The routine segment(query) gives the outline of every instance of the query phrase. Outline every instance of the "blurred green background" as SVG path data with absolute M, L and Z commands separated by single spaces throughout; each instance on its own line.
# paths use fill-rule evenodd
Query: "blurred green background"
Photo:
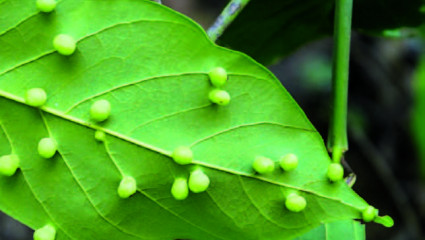
M 367 239 L 410 240 L 425 239 L 425 73 L 425 50 L 420 29 L 402 29 L 402 31 L 386 31 L 387 38 L 353 32 L 350 65 L 349 111 L 348 124 L 350 148 L 345 157 L 347 163 L 357 177 L 354 189 L 371 204 L 379 208 L 382 215 L 391 215 L 395 221 L 395 227 L 388 229 L 376 224 L 366 224 Z M 330 113 L 332 38 L 323 37 L 319 40 L 310 42 L 269 67 L 295 99 L 321 134 L 326 140 Z M 162 3 L 189 16 L 206 28 L 212 24 L 228 1 L 221 0 L 167 0 Z M 6 216 L 0 214 L 0 240 L 23 240 L 32 239 L 32 231 Z

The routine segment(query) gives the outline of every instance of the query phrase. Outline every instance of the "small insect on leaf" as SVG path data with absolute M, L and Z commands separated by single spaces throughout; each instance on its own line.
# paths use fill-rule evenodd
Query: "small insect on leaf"
M 76 48 L 76 42 L 72 36 L 65 34 L 59 34 L 54 38 L 53 43 L 54 48 L 61 54 L 67 56 L 71 55 L 75 52 Z
M 101 142 L 105 141 L 106 137 L 106 136 L 105 132 L 100 130 L 96 130 L 94 136 L 97 141 Z
M 298 157 L 294 154 L 290 153 L 280 158 L 279 163 L 281 167 L 284 171 L 290 171 L 296 169 L 298 165 Z
M 275 164 L 274 163 L 271 159 L 261 156 L 257 156 L 254 161 L 252 165 L 255 171 L 261 174 L 265 174 L 273 172 L 275 168 Z
M 15 174 L 15 173 L 19 167 L 19 159 L 17 155 L 13 154 L 9 155 L 7 155 L 0 157 L 0 175 L 8 176 L 9 177 Z
M 25 97 L 25 102 L 29 105 L 35 107 L 39 107 L 43 106 L 46 102 L 47 98 L 46 92 L 41 88 L 32 88 L 27 91 Z
M 231 98 L 228 92 L 223 90 L 215 89 L 214 89 L 210 91 L 209 96 L 210 101 L 218 105 L 224 106 L 229 104 Z
M 198 193 L 206 191 L 209 186 L 210 182 L 210 180 L 208 176 L 200 169 L 197 169 L 192 172 L 191 173 L 189 179 L 189 188 L 192 192 L 197 193 Z
M 51 138 L 44 138 L 40 140 L 38 144 L 38 152 L 40 156 L 47 159 L 52 158 L 55 154 L 57 150 L 57 144 L 55 140 Z
M 367 206 L 362 212 L 362 218 L 364 222 L 370 222 L 374 220 L 377 216 L 378 214 L 378 210 L 372 206 Z
M 187 198 L 189 193 L 187 182 L 188 181 L 184 178 L 176 178 L 172 186 L 171 191 L 172 196 L 177 200 L 183 200 Z
M 220 87 L 224 86 L 227 80 L 227 73 L 225 69 L 221 67 L 216 67 L 209 72 L 209 77 L 211 82 L 213 86 L 218 87 Z
M 331 163 L 328 167 L 327 175 L 329 180 L 333 182 L 339 181 L 343 179 L 344 171 L 344 170 L 341 164 L 337 163 Z
M 45 226 L 41 228 L 36 230 L 33 235 L 34 240 L 54 240 L 56 235 L 56 229 L 51 225 L 45 225 Z
M 285 203 L 286 208 L 290 211 L 295 212 L 299 212 L 305 209 L 307 203 L 304 197 L 300 196 L 299 195 L 295 193 L 292 193 L 287 196 Z
M 97 122 L 101 122 L 106 120 L 110 115 L 111 111 L 111 106 L 108 100 L 96 100 L 92 105 L 90 111 L 90 115 L 91 119 Z
M 137 185 L 136 181 L 133 177 L 129 176 L 125 176 L 121 181 L 117 191 L 119 196 L 124 199 L 127 198 L 136 193 L 137 189 Z
M 50 12 L 54 10 L 56 6 L 56 0 L 37 0 L 36 3 L 37 8 L 41 11 L 46 13 Z
M 173 152 L 172 153 L 172 157 L 176 163 L 183 165 L 190 164 L 193 160 L 193 154 L 192 150 L 188 147 L 184 146 L 180 146 L 176 148 L 175 148 Z

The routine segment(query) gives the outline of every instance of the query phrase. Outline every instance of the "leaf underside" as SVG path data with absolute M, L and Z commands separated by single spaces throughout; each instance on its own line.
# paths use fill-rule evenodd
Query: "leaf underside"
M 316 239 L 331 240 L 349 239 L 354 240 L 366 240 L 365 233 L 365 227 L 360 223 L 356 221 L 350 220 L 345 220 L 323 224 L 300 237 L 296 238 L 296 240 L 318 240 Z
M 270 72 L 245 55 L 214 45 L 199 26 L 187 18 L 165 7 L 149 1 L 135 0 L 60 0 L 55 11 L 48 14 L 38 12 L 32 0 L 5 0 L 0 5 L 0 63 L 0 155 L 15 154 L 20 158 L 20 170 L 11 177 L 0 176 L 0 210 L 34 229 L 38 229 L 49 223 L 56 227 L 58 239 L 292 239 L 326 222 L 360 218 L 360 211 L 368 204 L 342 182 L 331 184 L 326 180 L 326 171 L 330 160 L 320 136 L 291 97 Z M 200 166 L 212 181 L 206 193 L 191 193 L 185 201 L 175 201 L 170 192 L 174 177 L 187 177 L 194 166 Z M 300 161 L 299 167 L 291 173 L 277 170 L 272 174 L 261 176 L 255 174 L 251 167 L 255 156 L 260 155 L 276 160 L 287 153 L 295 153 Z M 230 75 L 225 89 L 233 98 L 228 106 L 212 105 L 208 99 L 208 92 L 212 89 L 207 73 L 216 66 L 224 67 Z M 52 39 L 59 33 L 66 33 L 78 39 L 77 50 L 71 57 L 60 56 L 52 47 Z M 107 99 L 112 105 L 111 117 L 100 125 L 90 121 L 89 110 L 92 103 L 100 99 Z M 41 87 L 47 92 L 48 102 L 40 109 L 25 105 L 23 98 L 27 89 Z M 183 166 L 175 164 L 170 156 L 173 149 L 181 145 L 191 146 L 195 157 L 194 164 Z M 291 191 L 298 191 L 307 201 L 307 208 L 301 213 L 290 212 L 284 208 L 285 195 Z M 116 190 L 123 175 L 133 176 L 137 181 L 138 192 L 128 199 L 120 199 Z M 38 140 L 45 137 L 53 137 L 58 144 L 58 151 L 52 159 L 43 159 L 37 153 Z M 99 142 L 94 139 L 95 130 L 105 131 L 107 135 L 105 142 Z

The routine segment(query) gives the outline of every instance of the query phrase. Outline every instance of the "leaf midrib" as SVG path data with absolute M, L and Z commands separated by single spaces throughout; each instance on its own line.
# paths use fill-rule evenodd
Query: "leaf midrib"
M 160 148 L 129 137 L 119 133 L 111 130 L 80 119 L 72 116 L 66 115 L 59 111 L 50 107 L 44 106 L 39 109 L 55 116 L 82 126 L 96 130 L 104 131 L 106 133 L 117 138 L 144 148 L 158 153 L 172 159 L 171 152 Z M 225 168 L 211 164 L 202 162 L 197 160 L 193 160 L 192 164 L 196 164 L 211 169 L 245 177 L 252 178 L 272 184 L 284 187 L 293 189 L 311 194 L 326 199 L 336 201 L 340 203 L 358 210 L 360 210 L 359 208 L 349 203 L 345 202 L 340 199 L 330 197 L 311 190 L 304 189 L 301 187 L 295 186 L 288 184 L 274 181 L 261 176 L 251 175 L 243 172 Z M 0 96 L 5 98 L 28 106 L 23 98 L 9 93 L 2 90 L 0 90 Z M 315 131 L 313 130 L 301 129 L 297 128 L 296 129 L 308 131 Z M 270 123 L 279 125 L 279 123 L 268 122 Z M 289 128 L 295 128 L 290 126 L 285 126 Z M 258 123 L 250 123 L 253 124 L 260 124 Z

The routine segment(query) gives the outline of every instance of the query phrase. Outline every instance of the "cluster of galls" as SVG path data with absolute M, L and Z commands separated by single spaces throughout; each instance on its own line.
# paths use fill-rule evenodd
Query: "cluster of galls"
M 172 184 L 171 191 L 172 196 L 177 200 L 183 200 L 187 198 L 189 194 L 189 190 L 194 193 L 200 193 L 206 191 L 210 184 L 210 178 L 198 167 L 191 171 L 188 179 L 185 177 L 177 177 Z M 208 96 L 211 102 L 221 106 L 229 105 L 230 100 L 230 96 L 228 92 L 222 89 L 226 83 L 228 78 L 226 70 L 221 67 L 216 67 L 210 71 L 208 75 L 211 83 L 214 88 L 210 91 Z M 53 46 L 59 54 L 67 56 L 72 55 L 76 49 L 76 41 L 70 36 L 66 34 L 59 34 L 53 40 Z M 98 100 L 93 102 L 90 109 L 90 118 L 96 122 L 103 122 L 109 118 L 111 111 L 111 104 L 106 100 Z M 0 157 L 0 175 L 9 177 L 15 174 L 20 165 L 20 161 L 18 155 L 12 154 Z M 134 177 L 124 175 L 117 189 L 118 196 L 122 198 L 128 198 L 137 192 L 137 183 Z M 40 140 L 37 148 L 39 156 L 46 159 L 52 158 L 56 153 L 58 149 L 57 142 L 53 139 L 48 137 Z M 47 95 L 43 89 L 39 88 L 34 88 L 26 91 L 25 102 L 30 106 L 37 107 L 41 107 L 46 103 Z M 286 196 L 285 205 L 288 210 L 294 212 L 299 212 L 305 209 L 307 205 L 306 199 L 297 192 L 293 191 Z M 177 164 L 184 165 L 193 163 L 193 153 L 189 147 L 183 146 L 176 147 L 170 156 Z M 275 171 L 275 164 L 271 159 L 261 156 L 257 156 L 254 161 L 252 166 L 255 171 L 260 174 L 267 174 Z M 54 240 L 56 235 L 56 228 L 51 224 L 46 224 L 45 226 L 35 231 L 34 236 L 34 240 Z M 297 168 L 298 164 L 298 157 L 294 154 L 290 153 L 280 158 L 278 162 L 280 167 L 285 171 L 291 171 Z M 331 163 L 328 168 L 327 176 L 330 181 L 334 182 L 342 180 L 344 173 L 343 169 L 340 163 Z M 36 4 L 39 10 L 47 13 L 53 11 L 56 6 L 56 0 L 37 0 Z M 362 211 L 362 217 L 365 222 L 376 221 L 378 214 L 378 210 L 369 205 L 367 208 Z M 105 142 L 105 132 L 97 130 L 94 137 L 97 141 Z

